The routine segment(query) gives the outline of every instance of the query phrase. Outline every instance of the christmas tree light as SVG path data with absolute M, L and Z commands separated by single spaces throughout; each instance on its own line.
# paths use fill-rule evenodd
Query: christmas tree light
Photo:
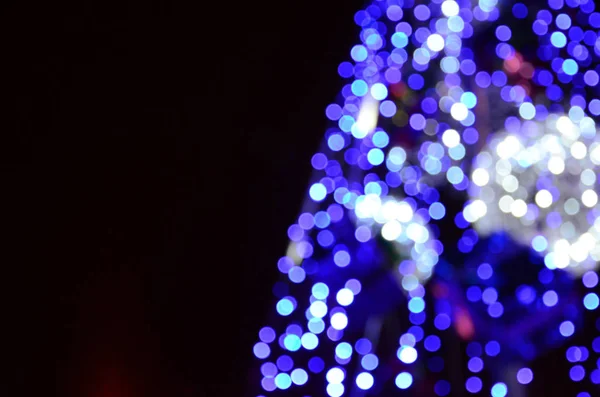
M 322 149 L 311 158 L 314 173 L 302 213 L 288 231 L 290 246 L 276 266 L 285 278 L 276 284 L 273 323 L 261 329 L 253 353 L 262 362 L 254 375 L 260 388 L 256 395 L 279 393 L 305 395 L 386 395 L 398 392 L 440 396 L 483 392 L 493 396 L 524 395 L 537 377 L 529 363 L 545 351 L 564 348 L 571 367 L 566 377 L 590 389 L 600 382 L 600 370 L 582 364 L 593 353 L 600 353 L 600 336 L 589 346 L 567 346 L 582 328 L 584 314 L 598 309 L 596 264 L 600 255 L 597 175 L 600 153 L 594 117 L 600 114 L 600 101 L 594 97 L 598 76 L 600 14 L 591 0 L 549 0 L 546 4 L 500 3 L 494 0 L 465 1 L 443 0 L 416 4 L 411 0 L 374 1 L 354 16 L 361 29 L 360 43 L 350 49 L 350 61 L 341 63 L 337 73 L 346 81 L 337 100 L 324 111 L 332 126 L 326 132 Z M 582 278 L 584 296 L 575 288 L 576 276 Z M 468 358 L 465 363 L 452 364 L 463 352 Z

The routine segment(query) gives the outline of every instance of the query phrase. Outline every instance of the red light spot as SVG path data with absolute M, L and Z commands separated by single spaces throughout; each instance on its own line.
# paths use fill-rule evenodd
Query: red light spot
M 518 72 L 521 66 L 521 64 L 520 60 L 516 57 L 512 57 L 504 61 L 504 69 L 508 72 L 512 74 Z
M 471 339 L 473 336 L 475 331 L 473 322 L 469 312 L 461 306 L 457 306 L 455 310 L 455 317 L 454 321 L 456 330 L 458 334 L 462 339 L 467 340 Z
M 438 281 L 433 288 L 433 293 L 434 297 L 439 298 L 444 298 L 448 296 L 449 291 L 448 286 L 439 282 Z
M 523 77 L 527 79 L 531 79 L 533 76 L 534 72 L 534 68 L 530 63 L 526 62 L 521 65 L 521 66 L 519 70 L 519 74 Z
M 400 83 L 393 84 L 390 88 L 391 93 L 396 97 L 401 98 L 406 92 L 407 87 L 405 86 L 407 85 L 402 82 L 398 82 Z

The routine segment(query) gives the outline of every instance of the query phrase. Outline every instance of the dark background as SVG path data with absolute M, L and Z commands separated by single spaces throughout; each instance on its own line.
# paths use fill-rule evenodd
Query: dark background
M 292 2 L 230 2 L 217 8 L 205 2 L 105 2 L 84 0 L 60 2 L 4 2 L 0 9 L 1 91 L 3 100 L 0 152 L 2 168 L 2 224 L 4 229 L 2 270 L 4 361 L 11 368 L 0 392 L 13 395 L 51 395 L 104 397 L 167 396 L 240 396 L 246 385 L 252 345 L 266 316 L 278 259 L 286 248 L 286 230 L 300 209 L 310 173 L 310 157 L 317 148 L 326 125 L 324 110 L 343 85 L 336 72 L 338 62 L 346 60 L 359 32 L 352 20 L 362 1 Z

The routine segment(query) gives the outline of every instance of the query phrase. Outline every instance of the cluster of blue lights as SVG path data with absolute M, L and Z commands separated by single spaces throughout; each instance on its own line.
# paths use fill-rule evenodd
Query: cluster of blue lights
M 276 321 L 260 330 L 252 352 L 260 361 L 260 395 L 279 390 L 311 390 L 311 394 L 339 397 L 357 390 L 377 392 L 388 384 L 402 391 L 424 381 L 423 371 L 435 374 L 435 382 L 426 382 L 437 397 L 451 395 L 453 388 L 500 397 L 511 395 L 511 388 L 524 387 L 536 381 L 531 367 L 520 367 L 510 380 L 490 382 L 485 372 L 497 368 L 498 357 L 509 362 L 515 355 L 530 360 L 536 355 L 527 341 L 519 345 L 483 329 L 516 327 L 514 316 L 570 312 L 595 312 L 600 306 L 596 265 L 600 257 L 600 212 L 598 208 L 597 174 L 600 170 L 600 142 L 593 117 L 600 115 L 600 100 L 595 98 L 600 76 L 600 16 L 592 0 L 552 0 L 529 7 L 519 2 L 509 5 L 497 0 L 433 0 L 417 4 L 412 0 L 373 0 L 371 5 L 356 13 L 353 20 L 361 29 L 359 43 L 350 49 L 349 61 L 340 63 L 337 72 L 345 81 L 338 101 L 327 106 L 324 113 L 331 123 L 321 149 L 311 159 L 314 175 L 303 210 L 288 230 L 289 247 L 276 266 L 284 279 L 274 286 Z M 512 276 L 474 250 L 483 239 L 503 230 L 541 259 L 537 280 L 522 281 L 510 294 L 501 289 L 502 280 Z M 408 327 L 399 331 L 398 344 L 392 355 L 379 350 L 369 314 L 402 307 L 408 317 Z M 567 346 L 568 377 L 576 383 L 600 384 L 600 363 L 590 370 L 591 355 L 600 355 L 600 336 L 589 346 Z M 464 384 L 451 383 L 446 377 L 443 336 L 452 334 L 467 342 Z M 472 257 L 459 283 L 427 282 L 436 276 L 445 252 Z M 543 337 L 553 346 L 570 343 L 582 326 L 571 313 L 549 326 Z M 565 269 L 580 277 L 586 292 L 572 304 L 572 293 L 561 290 L 554 273 Z M 495 26 L 487 55 L 472 47 L 472 39 L 490 23 Z M 534 59 L 526 59 L 520 51 L 521 35 L 532 35 L 538 43 Z M 468 194 L 469 200 L 457 214 L 441 198 L 450 191 L 450 195 Z M 441 225 L 449 217 L 458 241 L 455 246 L 444 246 Z M 502 6 L 509 14 L 498 23 Z

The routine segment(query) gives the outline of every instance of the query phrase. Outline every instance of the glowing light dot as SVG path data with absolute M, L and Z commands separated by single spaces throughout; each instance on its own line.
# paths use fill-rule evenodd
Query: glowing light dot
M 433 202 L 429 208 L 429 215 L 434 219 L 438 220 L 443 218 L 446 212 L 445 208 L 442 203 L 438 202 Z
M 532 246 L 537 252 L 541 252 L 545 250 L 547 248 L 548 244 L 546 239 L 542 236 L 538 235 L 539 236 L 535 236 L 532 240 Z
M 571 21 L 570 17 L 566 14 L 559 14 L 556 18 L 555 22 L 557 26 L 558 27 L 563 30 L 564 30 L 568 29 L 571 25 Z
M 556 292 L 551 290 L 546 292 L 545 292 L 542 297 L 543 302 L 546 306 L 551 307 L 556 305 L 558 301 L 558 296 Z
M 516 377 L 517 377 L 518 382 L 522 384 L 529 384 L 533 379 L 533 373 L 531 369 L 527 368 L 521 368 L 517 373 Z
M 564 171 L 565 167 L 565 163 L 564 163 L 563 159 L 557 156 L 552 156 L 548 162 L 548 167 L 549 171 L 556 175 L 560 174 Z
M 313 350 L 318 346 L 319 342 L 318 337 L 314 334 L 309 332 L 304 334 L 303 334 L 301 338 L 301 343 L 304 348 L 308 350 Z
M 571 151 L 571 155 L 575 158 L 581 160 L 585 157 L 587 153 L 587 149 L 586 145 L 582 142 L 579 141 L 572 144 L 570 151 Z
M 301 338 L 294 334 L 289 334 L 285 336 L 284 341 L 284 345 L 287 350 L 292 351 L 297 351 L 300 349 L 301 345 Z
M 574 334 L 575 330 L 574 324 L 570 321 L 565 321 L 560 324 L 559 329 L 559 331 L 563 337 L 568 337 Z
M 398 353 L 397 354 L 399 359 L 406 364 L 410 364 L 415 362 L 418 356 L 417 350 L 410 346 L 403 346 L 398 349 Z
M 480 372 L 483 368 L 483 361 L 481 358 L 477 357 L 473 357 L 471 358 L 470 358 L 467 365 L 469 370 L 470 371 L 475 373 Z
M 427 46 L 433 51 L 437 52 L 441 51 L 444 47 L 445 43 L 444 39 L 441 35 L 437 34 L 431 34 L 427 39 Z
M 496 341 L 491 341 L 486 344 L 485 349 L 486 354 L 490 356 L 497 356 L 500 352 L 500 344 Z
M 277 387 L 278 388 L 284 390 L 288 389 L 291 386 L 292 382 L 291 376 L 285 373 L 279 373 L 275 378 L 275 383 Z
M 504 177 L 502 181 L 502 186 L 504 190 L 510 193 L 514 192 L 518 189 L 519 185 L 518 179 L 513 175 L 509 175 L 505 177 Z
M 534 118 L 536 113 L 536 110 L 533 104 L 528 102 L 523 102 L 519 108 L 519 112 L 522 118 L 527 119 L 525 120 L 530 120 Z
M 599 279 L 597 274 L 593 271 L 589 271 L 583 274 L 582 281 L 585 287 L 590 288 L 591 288 L 595 287 L 598 283 Z
M 505 397 L 507 394 L 507 388 L 506 384 L 499 382 L 501 383 L 497 383 L 492 387 L 491 392 L 492 397 Z
M 357 45 L 352 48 L 351 53 L 352 58 L 356 61 L 361 62 L 365 60 L 368 56 L 368 51 L 364 46 L 360 45 Z
M 567 42 L 566 36 L 561 32 L 553 32 L 550 39 L 552 44 L 552 45 L 558 48 L 564 48 Z
M 352 348 L 350 344 L 346 342 L 342 342 L 336 346 L 335 352 L 338 357 L 345 360 L 346 359 L 350 358 L 352 354 Z
M 596 192 L 594 190 L 588 189 L 589 190 L 585 190 L 582 194 L 582 198 L 581 199 L 583 204 L 587 207 L 591 208 L 595 206 L 598 202 L 598 196 Z
M 442 12 L 446 17 L 450 17 L 455 16 L 459 14 L 459 6 L 457 2 L 453 0 L 447 0 L 442 3 L 441 8 Z
M 535 196 L 535 201 L 538 206 L 542 208 L 549 208 L 552 203 L 553 199 L 551 193 L 547 190 L 543 189 L 539 191 L 538 191 Z
M 371 388 L 374 384 L 374 380 L 373 376 L 369 373 L 365 372 L 359 374 L 356 378 L 356 384 L 359 388 L 363 390 L 367 390 Z
M 478 168 L 473 171 L 472 178 L 473 183 L 478 186 L 485 186 L 489 181 L 489 174 L 487 170 L 483 168 Z
M 353 93 L 357 96 L 361 97 L 367 94 L 368 90 L 368 86 L 366 82 L 363 80 L 356 80 L 352 83 L 351 87 L 352 93 Z
M 459 121 L 463 121 L 467 118 L 468 114 L 468 109 L 465 104 L 464 104 L 460 102 L 455 102 L 451 107 L 450 111 L 451 115 L 455 120 Z
M 371 94 L 375 100 L 382 100 L 386 98 L 388 94 L 388 91 L 385 85 L 381 83 L 375 83 L 371 88 Z
M 263 342 L 259 342 L 254 345 L 253 351 L 256 357 L 262 359 L 267 358 L 270 354 L 270 349 L 268 345 L 267 344 Z
M 340 250 L 334 254 L 334 261 L 336 265 L 340 267 L 344 267 L 348 266 L 351 260 L 350 255 L 347 251 L 344 250 Z
M 585 376 L 585 369 L 580 365 L 576 365 L 571 368 L 571 369 L 569 374 L 571 379 L 576 382 L 582 381 Z
M 348 323 L 348 319 L 346 315 L 344 313 L 338 312 L 334 314 L 333 314 L 331 318 L 331 325 L 334 329 L 338 330 L 342 330 L 346 327 Z
M 326 388 L 327 394 L 331 397 L 339 397 L 343 395 L 345 390 L 343 384 L 339 383 L 330 383 Z
M 364 369 L 367 370 L 374 370 L 378 365 L 379 361 L 376 355 L 372 354 L 366 354 L 361 360 L 361 364 Z
M 311 187 L 309 191 L 309 194 L 311 198 L 315 201 L 321 201 L 325 198 L 327 194 L 327 190 L 325 186 L 320 183 L 316 183 L 311 186 Z
M 339 290 L 336 296 L 336 299 L 340 305 L 344 306 L 348 306 L 352 303 L 354 299 L 354 295 L 352 291 L 351 290 L 347 288 L 342 288 L 344 289 Z
M 345 373 L 344 372 L 341 368 L 335 367 L 329 370 L 326 374 L 326 379 L 329 383 L 336 384 L 342 383 L 345 377 Z
M 594 293 L 589 293 L 584 297 L 583 301 L 584 305 L 585 306 L 587 310 L 593 310 L 597 309 L 600 303 L 600 301 L 598 295 Z
M 421 298 L 417 297 L 413 297 L 415 298 L 410 299 L 408 304 L 409 310 L 413 313 L 419 313 L 423 311 L 425 307 L 425 301 Z
M 395 381 L 396 386 L 401 389 L 405 389 L 409 388 L 412 384 L 413 382 L 413 378 L 411 374 L 407 372 L 402 372 L 396 376 Z
M 442 141 L 447 147 L 451 148 L 456 146 L 460 144 L 460 136 L 458 132 L 456 130 L 452 129 L 448 129 L 443 133 L 442 137 Z
M 293 302 L 286 298 L 284 298 L 277 302 L 276 308 L 277 312 L 282 316 L 286 316 L 290 314 L 294 311 L 294 306 Z
M 311 314 L 315 317 L 320 318 L 324 317 L 327 312 L 327 306 L 324 302 L 320 301 L 315 301 L 310 305 L 309 310 Z
M 568 59 L 563 62 L 562 68 L 564 72 L 568 75 L 572 76 L 576 74 L 578 71 L 578 65 L 576 61 L 572 59 Z
M 476 377 L 470 377 L 466 382 L 465 386 L 468 392 L 473 393 L 478 393 L 482 388 L 482 382 L 480 378 Z
M 373 148 L 375 149 L 372 149 L 368 152 L 367 157 L 369 162 L 374 165 L 378 165 L 382 164 L 385 158 L 385 156 L 382 150 L 378 148 Z
M 487 263 L 483 263 L 478 267 L 477 272 L 478 276 L 483 280 L 486 280 L 492 277 L 493 273 L 493 269 L 490 264 Z
M 307 382 L 308 378 L 308 376 L 307 372 L 303 369 L 297 368 L 298 369 L 294 369 L 291 373 L 291 379 L 294 384 L 299 385 L 303 385 Z
M 403 32 L 397 32 L 392 35 L 391 40 L 393 45 L 398 48 L 404 48 L 408 43 L 408 36 Z
M 383 238 L 389 241 L 393 241 L 400 237 L 402 233 L 403 229 L 400 223 L 396 220 L 392 220 L 384 224 L 381 231 L 381 234 Z
M 467 106 L 467 108 L 471 109 L 475 107 L 477 103 L 477 97 L 474 93 L 470 92 L 466 92 L 461 95 L 460 101 Z
M 523 217 L 527 212 L 527 205 L 524 200 L 518 199 L 513 202 L 511 206 L 511 211 L 512 215 L 518 218 Z
M 326 299 L 329 293 L 329 289 L 327 285 L 323 283 L 319 282 L 319 283 L 314 284 L 312 288 L 312 293 L 315 298 L 320 299 Z

